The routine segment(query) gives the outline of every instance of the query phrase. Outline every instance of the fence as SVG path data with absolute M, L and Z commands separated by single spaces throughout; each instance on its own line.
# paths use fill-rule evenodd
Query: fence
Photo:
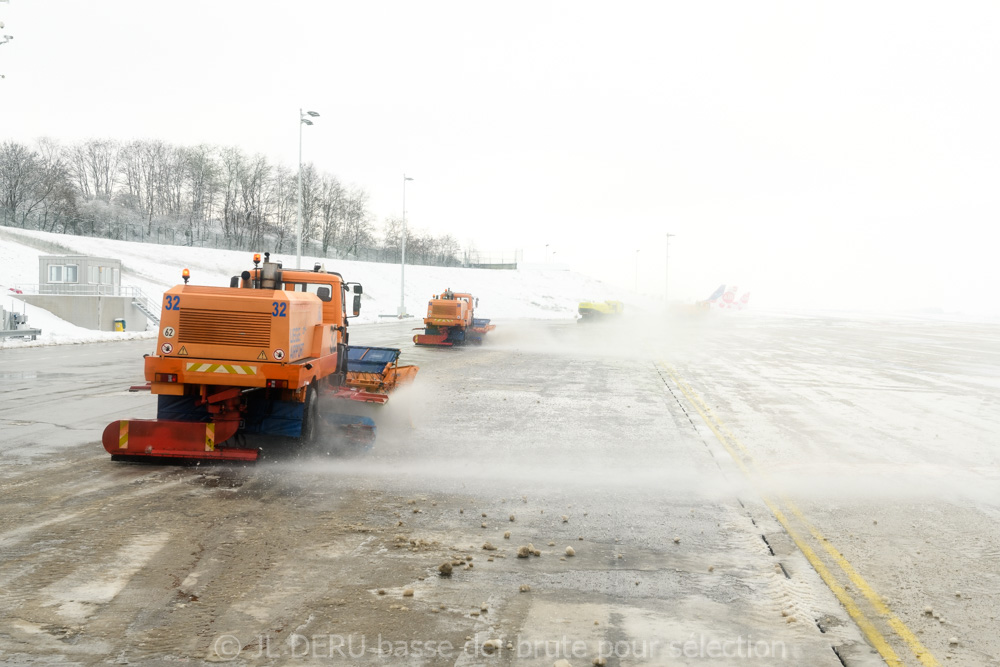
M 159 320 L 160 305 L 158 300 L 151 300 L 139 287 L 102 284 L 16 284 L 10 290 L 13 294 L 42 295 L 102 296 L 119 296 L 130 297 L 135 304 L 148 316 L 152 319 Z
M 218 231 L 209 223 L 196 224 L 187 230 L 159 225 L 150 229 L 144 224 L 112 222 L 80 224 L 70 229 L 64 224 L 60 225 L 67 235 L 72 235 L 138 242 L 212 248 L 253 252 L 268 251 L 275 255 L 291 256 L 296 250 L 295 238 L 265 234 L 252 239 L 241 238 Z M 522 261 L 523 251 L 519 250 L 486 253 L 473 250 L 465 251 L 462 258 L 444 253 L 424 253 L 408 248 L 406 254 L 406 264 L 451 267 L 516 269 L 518 261 Z M 401 263 L 400 248 L 361 247 L 350 253 L 330 246 L 325 253 L 320 242 L 302 239 L 302 255 L 330 259 L 385 263 Z M 28 221 L 18 227 L 45 231 L 54 231 Z
M 31 295 L 69 295 L 98 296 L 125 296 L 135 298 L 145 296 L 140 289 L 135 287 L 104 284 L 78 284 L 53 283 L 49 284 L 16 284 L 13 288 L 15 292 Z
M 463 265 L 470 268 L 503 269 L 515 270 L 519 261 L 523 261 L 523 251 L 518 249 L 513 251 L 489 252 L 490 253 L 473 250 L 469 250 L 465 252 Z

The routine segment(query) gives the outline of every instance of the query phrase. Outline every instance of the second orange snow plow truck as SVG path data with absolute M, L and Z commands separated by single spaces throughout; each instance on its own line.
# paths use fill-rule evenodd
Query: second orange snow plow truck
M 440 295 L 436 295 L 429 301 L 427 315 L 424 320 L 423 334 L 416 334 L 413 339 L 416 345 L 454 346 L 470 342 L 482 344 L 484 334 L 496 328 L 488 319 L 478 319 L 474 317 L 474 309 L 478 304 L 478 299 L 467 293 L 455 293 L 448 288 Z
M 255 461 L 260 451 L 254 444 L 296 439 L 307 444 L 328 438 L 369 445 L 375 436 L 373 419 L 351 414 L 366 405 L 386 403 L 389 391 L 413 379 L 418 368 L 398 365 L 399 350 L 348 346 L 346 300 L 353 285 L 353 316 L 358 316 L 362 287 L 333 272 L 284 269 L 265 254 L 263 264 L 255 254 L 253 269 L 232 278 L 229 288 L 188 285 L 188 270 L 184 269 L 184 283 L 165 291 L 156 352 L 145 357 L 145 375 L 150 391 L 157 396 L 157 419 L 122 420 L 107 425 L 102 437 L 104 447 L 116 459 L 168 458 Z M 320 411 L 320 401 L 333 407 Z

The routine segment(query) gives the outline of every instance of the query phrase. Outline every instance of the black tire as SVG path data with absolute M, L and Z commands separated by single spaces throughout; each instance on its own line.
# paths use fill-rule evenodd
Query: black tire
M 313 444 L 318 438 L 319 423 L 317 393 L 314 383 L 310 383 L 306 389 L 300 438 L 303 444 Z

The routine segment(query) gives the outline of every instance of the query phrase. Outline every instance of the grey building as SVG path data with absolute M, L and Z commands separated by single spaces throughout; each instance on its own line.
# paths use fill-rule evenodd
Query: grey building
M 44 309 L 65 320 L 84 328 L 106 331 L 114 331 L 116 321 L 123 321 L 126 329 L 132 331 L 144 331 L 149 321 L 158 323 L 157 308 L 138 288 L 121 285 L 122 262 L 116 259 L 78 255 L 44 255 L 39 257 L 39 282 L 37 286 L 24 286 L 24 294 L 18 296 L 28 303 Z
M 78 255 L 39 256 L 39 294 L 47 294 L 119 295 L 121 286 L 121 261 L 116 259 Z

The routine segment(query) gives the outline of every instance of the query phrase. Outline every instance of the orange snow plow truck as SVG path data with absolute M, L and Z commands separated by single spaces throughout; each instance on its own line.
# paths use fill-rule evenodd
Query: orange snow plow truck
M 183 272 L 184 283 L 165 291 L 156 353 L 144 356 L 146 385 L 132 390 L 148 389 L 157 396 L 157 418 L 115 421 L 106 427 L 101 441 L 114 460 L 177 459 L 252 461 L 271 443 L 308 444 L 342 438 L 351 448 L 371 446 L 376 426 L 369 406 L 385 404 L 394 388 L 413 380 L 417 366 L 399 366 L 399 349 L 348 346 L 346 301 L 353 285 L 353 317 L 359 314 L 362 287 L 333 272 L 284 269 L 265 252 L 263 264 L 255 254 L 253 269 L 231 279 L 229 288 L 188 285 L 188 269 Z
M 447 289 L 440 295 L 436 295 L 429 301 L 427 314 L 424 321 L 423 334 L 414 335 L 414 344 L 421 345 L 453 346 L 470 342 L 481 344 L 486 333 L 496 328 L 488 319 L 478 319 L 474 317 L 474 309 L 478 304 L 478 299 L 467 293 L 455 293 Z

